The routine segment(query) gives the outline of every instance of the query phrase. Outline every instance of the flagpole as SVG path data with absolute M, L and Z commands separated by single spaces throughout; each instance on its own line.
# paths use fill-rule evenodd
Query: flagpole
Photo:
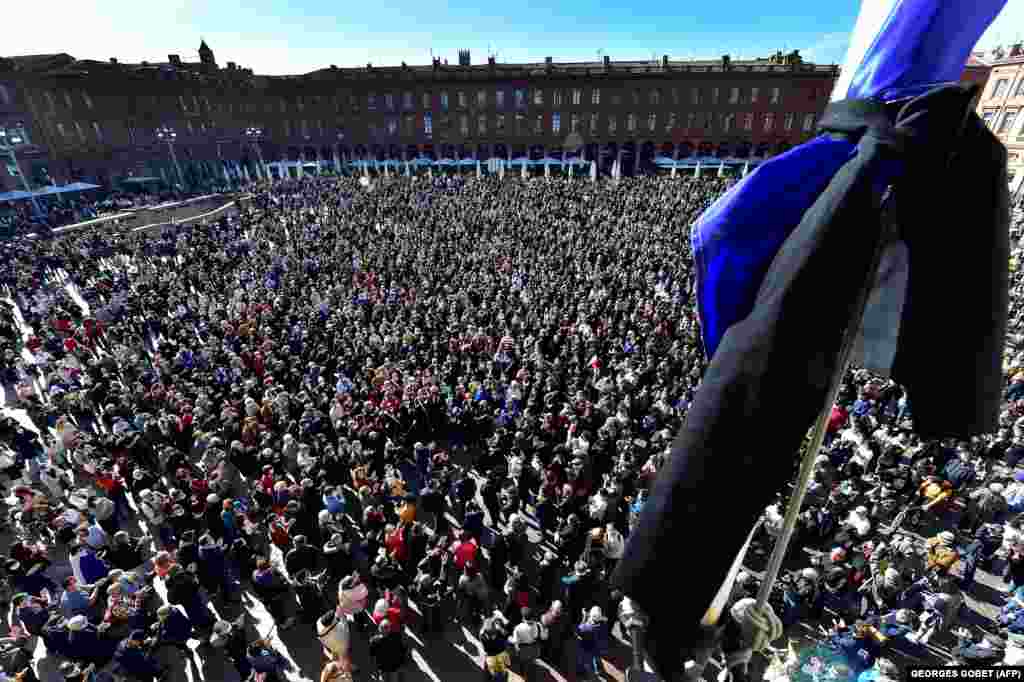
M 814 424 L 810 440 L 803 454 L 797 479 L 792 495 L 787 503 L 781 532 L 775 544 L 763 576 L 755 604 L 749 615 L 762 614 L 766 611 L 768 602 L 792 538 L 805 496 L 815 468 L 815 461 L 823 443 L 832 409 L 842 385 L 842 381 L 849 367 L 869 297 L 876 278 L 884 248 L 894 230 L 891 224 L 884 222 L 875 249 L 871 265 L 866 274 L 850 320 L 844 332 L 843 340 L 823 407 Z M 737 572 L 736 567 L 741 564 L 750 543 L 749 536 L 726 579 L 704 617 L 701 625 L 712 628 L 716 626 L 730 594 Z M 702 669 L 690 671 L 698 677 L 704 673 Z

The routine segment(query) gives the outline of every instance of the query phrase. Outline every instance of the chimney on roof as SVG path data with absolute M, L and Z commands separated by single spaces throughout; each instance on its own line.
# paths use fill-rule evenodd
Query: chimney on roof
M 669 59 L 668 55 L 663 55 L 662 58 L 662 67 L 664 70 L 668 70 L 669 66 Z
M 731 66 L 731 60 L 730 55 L 722 55 L 722 65 L 724 70 L 729 70 Z
M 471 55 L 470 50 L 466 49 L 460 49 L 458 53 L 459 61 L 459 66 L 463 67 L 467 67 L 471 66 Z
M 434 69 L 435 70 L 436 70 L 440 67 L 441 63 L 441 62 L 440 58 L 435 57 L 432 61 L 432 65 Z
M 553 58 L 549 56 L 545 58 L 545 70 L 548 74 L 552 71 L 553 65 Z
M 605 71 L 610 70 L 611 66 L 611 61 L 609 56 L 604 54 L 603 59 L 603 64 Z
M 367 63 L 366 68 L 368 70 L 372 70 L 373 68 L 373 67 L 372 63 Z
M 237 69 L 237 65 L 234 61 L 231 61 L 227 62 L 227 69 L 231 71 L 235 71 Z
M 110 63 L 115 65 L 118 64 L 118 61 L 116 57 L 112 57 L 109 61 Z
M 496 60 L 494 56 L 493 55 L 488 57 L 488 65 L 492 67 L 496 66 Z
M 177 67 L 183 66 L 182 65 L 181 59 L 179 55 L 172 54 L 168 56 L 168 61 L 173 65 Z

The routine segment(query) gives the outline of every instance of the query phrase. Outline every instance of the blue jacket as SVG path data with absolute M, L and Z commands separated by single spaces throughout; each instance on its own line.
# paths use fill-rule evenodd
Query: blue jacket
M 869 637 L 861 639 L 855 638 L 852 632 L 844 632 L 832 636 L 829 643 L 842 653 L 847 663 L 855 674 L 859 674 L 873 667 L 880 652 L 880 647 L 874 639 Z
M 128 639 L 118 645 L 114 658 L 122 670 L 130 676 L 137 676 L 142 678 L 155 676 L 158 667 L 154 659 L 147 654 L 144 648 L 128 647 Z
M 27 606 L 23 605 L 17 609 L 17 619 L 31 632 L 35 633 L 39 632 L 49 619 L 49 614 L 47 610 L 36 606 Z
M 957 457 L 948 462 L 943 470 L 943 477 L 957 489 L 968 483 L 973 479 L 974 475 L 973 467 L 969 464 L 964 462 Z
M 63 616 L 68 619 L 80 614 L 86 615 L 90 607 L 88 595 L 78 589 L 71 591 L 65 591 L 60 598 L 60 605 Z
M 199 570 L 202 576 L 214 581 L 221 579 L 225 574 L 225 559 L 223 549 L 218 545 L 210 545 L 206 546 L 200 546 L 198 550 L 199 560 Z
M 463 527 L 464 529 L 471 534 L 476 534 L 482 532 L 484 524 L 484 515 L 483 511 L 480 510 L 476 511 L 466 512 Z
M 587 653 L 594 656 L 599 656 L 608 651 L 609 645 L 608 628 L 607 623 L 582 623 L 577 629 L 581 649 Z
M 193 629 L 191 623 L 188 618 L 177 609 L 172 607 L 170 613 L 166 619 L 160 623 L 159 634 L 161 640 L 172 643 L 185 643 L 191 638 Z

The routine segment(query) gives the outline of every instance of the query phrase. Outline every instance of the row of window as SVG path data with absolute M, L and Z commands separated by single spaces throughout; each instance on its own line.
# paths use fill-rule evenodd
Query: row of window
M 666 104 L 679 105 L 682 97 L 690 104 L 754 104 L 763 101 L 776 105 L 781 103 L 781 87 L 766 88 L 733 86 L 728 88 L 690 88 L 688 93 L 681 93 L 679 88 L 641 90 L 629 89 L 626 96 L 620 91 L 608 92 L 608 99 L 613 106 L 623 105 L 625 99 L 636 107 L 645 103 L 654 106 Z M 587 102 L 592 105 L 601 105 L 603 96 L 601 88 L 591 88 L 585 93 L 581 87 L 567 90 L 515 88 L 511 90 L 511 104 L 518 109 L 524 109 L 530 104 L 537 106 L 580 106 Z M 441 91 L 435 100 L 431 91 L 420 94 L 422 110 L 449 110 L 453 106 L 462 109 L 470 107 L 471 97 L 476 107 L 487 107 L 493 100 L 494 108 L 506 108 L 506 89 L 496 89 L 491 93 L 481 88 L 474 93 Z M 240 102 L 236 108 L 235 102 L 211 103 L 205 95 L 178 95 L 178 106 L 183 113 L 196 114 L 203 112 L 243 113 L 255 113 L 260 109 L 271 114 L 278 105 L 281 113 L 288 113 L 288 101 L 282 98 L 276 103 L 266 99 L 260 107 L 258 102 Z M 365 105 L 368 111 L 395 111 L 399 103 L 396 93 L 369 93 L 365 98 Z M 328 99 L 322 96 L 311 96 L 294 100 L 296 111 L 304 111 L 307 103 L 315 107 Z M 415 109 L 415 96 L 410 90 L 401 94 L 401 108 L 408 111 Z M 43 95 L 50 113 L 56 113 L 57 99 L 53 91 L 44 91 Z M 356 113 L 360 111 L 363 98 L 353 95 L 348 95 L 349 108 Z M 89 93 L 79 91 L 78 95 L 88 110 L 95 108 Z M 69 109 L 74 107 L 73 91 L 62 91 L 64 105 Z M 6 87 L 0 90 L 0 103 L 9 104 L 11 99 Z M 159 97 L 151 96 L 153 108 L 159 109 Z M 341 104 L 336 96 L 333 100 L 337 111 L 341 111 Z M 809 90 L 809 99 L 813 100 L 818 94 L 816 90 Z
M 1018 118 L 1018 110 L 1015 109 L 1006 111 L 999 117 L 997 110 L 984 111 L 982 115 L 983 121 L 998 134 L 1011 134 L 1014 132 L 1015 124 Z
M 86 144 L 88 141 L 86 129 L 81 122 L 76 120 L 72 124 L 74 133 L 80 143 Z M 55 129 L 58 137 L 65 142 L 70 141 L 71 132 L 64 123 L 59 122 L 55 124 Z M 101 125 L 97 122 L 91 122 L 92 132 L 96 142 L 103 143 L 105 139 Z
M 44 91 L 44 96 L 50 113 L 56 112 L 56 99 L 53 92 L 49 91 Z M 72 96 L 72 92 L 66 90 L 62 92 L 64 103 L 66 108 L 71 109 L 74 107 L 74 100 Z M 82 101 L 89 110 L 93 109 L 94 105 L 90 96 L 84 92 L 80 92 L 79 94 Z
M 632 133 L 643 131 L 654 133 L 662 129 L 668 134 L 677 129 L 730 132 L 738 130 L 772 132 L 779 126 L 781 130 L 792 131 L 799 121 L 802 132 L 813 131 L 816 115 L 811 113 L 801 115 L 790 112 L 778 117 L 773 111 L 760 114 L 754 112 L 717 114 L 710 112 L 688 112 L 684 119 L 673 112 L 664 117 L 652 111 L 645 116 L 632 113 L 626 115 L 622 122 L 625 131 Z M 541 114 L 529 117 L 521 113 L 508 117 L 504 114 L 498 114 L 492 118 L 482 114 L 475 117 L 463 114 L 454 118 L 444 115 L 437 117 L 436 124 L 439 132 L 447 132 L 455 128 L 461 136 L 486 135 L 492 127 L 495 133 L 534 134 L 586 133 L 593 135 L 602 132 L 601 115 L 597 113 L 584 114 L 571 113 L 564 117 L 561 112 L 554 112 L 549 115 Z M 389 117 L 381 128 L 374 124 L 369 125 L 370 138 L 382 134 L 393 137 L 399 135 L 409 137 L 419 132 L 417 117 L 412 114 L 401 117 Z M 293 127 L 292 122 L 285 120 L 282 125 L 286 139 L 294 134 L 309 138 L 310 122 L 303 120 Z M 422 134 L 432 138 L 435 128 L 435 118 L 430 112 L 422 116 Z M 619 131 L 619 118 L 615 115 L 604 115 L 604 128 L 610 135 Z M 324 134 L 324 121 L 316 121 L 320 136 Z
M 1007 94 L 1012 79 L 1004 78 L 1000 78 L 995 81 L 992 87 L 990 98 L 997 98 Z M 1024 76 L 1017 83 L 1013 97 L 1019 97 L 1024 96 Z
M 581 87 L 567 90 L 513 88 L 510 101 L 505 89 L 450 92 L 446 90 L 438 92 L 436 100 L 432 92 L 422 92 L 418 97 L 421 110 L 425 110 L 478 107 L 485 108 L 493 104 L 496 109 L 504 109 L 508 103 L 518 109 L 524 109 L 530 104 L 537 106 L 580 106 L 587 102 L 592 105 L 600 105 L 603 100 L 602 88 L 592 88 L 585 92 Z M 656 106 L 670 103 L 677 106 L 684 99 L 691 104 L 754 104 L 764 101 L 776 105 L 782 102 L 781 88 L 775 87 L 763 90 L 757 87 L 704 88 L 692 87 L 687 94 L 681 93 L 679 88 L 662 89 L 656 88 L 643 93 L 638 89 L 629 90 L 627 98 L 632 105 L 639 106 L 645 103 Z M 415 110 L 417 97 L 410 91 L 404 91 L 400 98 L 394 93 L 368 93 L 365 98 L 352 94 L 348 95 L 348 108 L 358 114 L 364 104 L 368 111 Z M 179 108 L 186 113 L 201 111 L 200 100 L 207 111 L 234 113 L 235 105 L 231 101 L 212 105 L 206 97 L 179 95 Z M 313 109 L 326 100 L 324 96 L 312 96 L 294 99 L 294 109 L 299 112 L 305 111 L 308 103 Z M 609 103 L 616 106 L 624 104 L 624 95 L 620 90 L 608 94 Z M 259 106 L 254 102 L 238 104 L 239 112 L 255 113 Z M 287 113 L 289 102 L 283 98 L 275 102 L 281 113 Z M 262 109 L 270 114 L 276 107 L 273 101 L 265 100 Z M 342 110 L 341 102 L 334 96 L 333 102 L 338 113 Z M 809 99 L 814 100 L 819 93 L 815 90 L 809 90 Z
M 631 133 L 641 131 L 653 133 L 659 131 L 659 123 L 667 134 L 681 126 L 688 130 L 732 132 L 736 130 L 773 132 L 779 124 L 784 131 L 793 131 L 799 115 L 791 112 L 778 117 L 773 111 L 760 114 L 754 112 L 717 114 L 709 112 L 690 112 L 683 118 L 674 113 L 660 117 L 655 111 L 644 116 L 632 113 L 623 118 L 624 130 Z M 472 133 L 485 136 L 492 127 L 495 133 L 534 134 L 588 133 L 592 135 L 601 133 L 601 115 L 597 113 L 584 114 L 572 113 L 563 118 L 562 112 L 532 117 L 519 113 L 509 117 L 501 113 L 492 118 L 480 114 L 474 120 L 464 113 L 453 120 L 460 135 L 468 137 Z M 429 113 L 422 115 L 422 130 L 418 130 L 417 116 L 390 117 L 383 127 L 369 126 L 370 136 L 414 136 L 418 131 L 429 137 L 433 137 L 435 125 L 434 116 Z M 292 122 L 286 119 L 282 125 L 285 139 L 297 135 L 309 139 L 311 131 L 323 138 L 329 126 L 324 120 Z M 55 133 L 62 142 L 70 142 L 76 138 L 82 144 L 89 142 L 86 126 L 79 121 L 73 121 L 70 128 L 62 122 L 55 123 Z M 182 133 L 191 136 L 216 131 L 213 123 L 186 121 Z M 605 128 L 610 135 L 619 131 L 619 118 L 614 115 L 605 115 Z M 104 132 L 100 122 L 90 123 L 92 135 L 97 143 L 105 143 Z M 802 114 L 801 130 L 808 133 L 813 129 L 816 114 Z M 130 144 L 139 143 L 137 123 L 129 121 L 126 125 Z M 446 132 L 452 129 L 453 118 L 441 115 L 437 121 L 438 130 Z M 27 134 L 19 127 L 18 139 L 6 137 L 11 144 L 27 143 Z M 1 128 L 0 135 L 7 135 Z
M 525 88 L 516 88 L 512 91 L 512 102 L 515 108 L 524 108 L 529 104 L 536 106 L 581 106 L 586 100 L 591 105 L 600 105 L 602 101 L 602 88 L 591 88 L 585 97 L 583 88 L 575 88 L 567 90 L 537 88 L 529 90 Z M 692 104 L 754 104 L 766 97 L 769 104 L 779 104 L 781 100 L 781 88 L 774 87 L 763 93 L 759 87 L 743 88 L 734 86 L 729 88 L 714 87 L 706 90 L 698 87 L 691 88 L 688 101 Z M 469 108 L 472 94 L 465 91 L 456 91 L 453 98 L 448 91 L 440 91 L 436 103 L 431 92 L 421 93 L 421 108 L 425 110 L 438 109 L 445 111 L 452 107 Z M 629 90 L 628 100 L 634 105 L 638 106 L 645 102 L 653 106 L 659 106 L 665 103 L 680 104 L 680 88 L 661 89 L 655 88 L 642 93 L 639 89 Z M 375 111 L 381 108 L 388 111 L 394 111 L 398 103 L 394 93 L 385 93 L 379 96 L 372 92 L 366 95 L 366 110 Z M 490 103 L 487 90 L 481 89 L 475 92 L 474 105 L 479 108 L 487 107 Z M 506 107 L 506 90 L 498 89 L 493 92 L 493 104 L 498 109 Z M 414 94 L 407 91 L 402 94 L 401 108 L 407 110 L 415 109 Z M 611 105 L 622 105 L 624 96 L 621 91 L 612 91 L 609 96 Z M 354 110 L 359 108 L 358 96 L 350 95 L 350 104 Z M 304 107 L 301 99 L 296 102 L 298 111 L 302 111 Z M 818 94 L 812 90 L 809 99 L 813 100 Z

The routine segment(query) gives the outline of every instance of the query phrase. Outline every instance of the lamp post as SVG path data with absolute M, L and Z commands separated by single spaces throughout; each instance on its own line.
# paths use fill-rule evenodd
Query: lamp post
M 32 192 L 31 188 L 18 163 L 15 152 L 15 144 L 19 144 L 23 141 L 23 137 L 14 137 L 8 138 L 6 129 L 0 128 L 0 154 L 7 156 L 14 167 L 25 191 L 30 194 L 29 198 L 32 204 L 34 212 L 38 216 L 44 215 L 35 196 Z
M 259 166 L 260 174 L 264 180 L 269 180 L 269 174 L 264 163 L 259 142 L 262 138 L 263 134 L 263 129 L 259 127 L 248 127 L 245 131 L 246 136 L 257 155 Z
M 176 139 L 176 131 L 166 125 L 156 129 L 156 135 L 159 140 L 168 144 L 169 153 L 177 174 L 180 185 L 184 189 L 185 180 L 177 160 L 174 149 L 174 143 Z

